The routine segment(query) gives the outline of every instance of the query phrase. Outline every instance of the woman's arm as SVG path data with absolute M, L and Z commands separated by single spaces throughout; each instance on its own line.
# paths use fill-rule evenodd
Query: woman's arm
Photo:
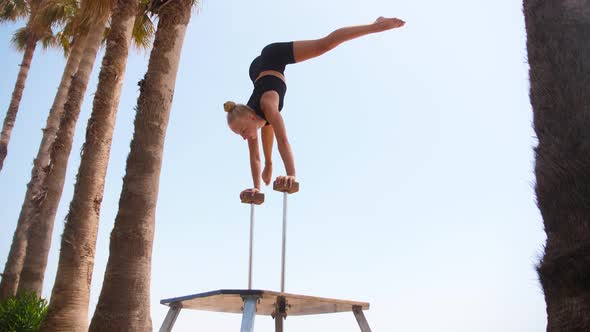
M 261 128 L 261 137 L 264 157 L 265 161 L 263 170 L 262 175 L 262 179 L 265 184 L 269 185 L 272 175 L 272 150 L 274 138 L 274 131 L 272 125 L 267 125 Z
M 272 149 L 274 138 L 274 131 L 272 125 L 267 125 L 261 128 L 261 137 L 263 149 L 263 152 L 266 164 L 272 163 Z
M 267 119 L 272 126 L 276 137 L 278 149 L 280 153 L 282 159 L 284 163 L 287 176 L 295 177 L 296 175 L 293 154 L 287 136 L 286 130 L 283 119 L 281 115 L 277 110 L 269 111 L 264 113 Z
M 254 188 L 260 190 L 260 156 L 259 151 L 258 138 L 256 137 L 252 139 L 248 139 L 248 144 L 250 160 L 251 172 L 253 180 Z

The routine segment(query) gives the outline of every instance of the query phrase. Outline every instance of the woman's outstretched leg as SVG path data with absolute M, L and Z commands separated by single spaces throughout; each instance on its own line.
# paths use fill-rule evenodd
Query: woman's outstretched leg
M 294 57 L 296 63 L 304 61 L 321 55 L 325 53 L 346 41 L 360 37 L 368 34 L 380 32 L 401 27 L 406 23 L 398 18 L 389 18 L 379 17 L 374 23 L 366 25 L 353 26 L 341 28 L 334 31 L 325 37 L 320 39 L 312 40 L 295 41 L 293 45 Z

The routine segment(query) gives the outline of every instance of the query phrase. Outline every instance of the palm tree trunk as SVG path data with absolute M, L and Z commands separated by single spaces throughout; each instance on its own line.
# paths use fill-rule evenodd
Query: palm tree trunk
M 13 241 L 6 264 L 5 271 L 14 271 L 15 279 L 4 278 L 0 284 L 0 301 L 8 296 L 15 295 L 18 285 L 18 280 L 26 254 L 27 235 L 30 223 L 33 201 L 39 193 L 49 162 L 49 149 L 54 140 L 63 110 L 71 80 L 77 70 L 85 43 L 85 37 L 81 36 L 76 42 L 72 48 L 67 61 L 58 90 L 48 116 L 37 156 L 33 162 L 33 167 L 31 173 L 31 179 L 27 186 L 27 189 L 17 224 L 17 228 L 15 232 Z
M 5 118 L 2 131 L 0 134 L 0 171 L 7 154 L 7 148 L 14 125 L 28 74 L 32 60 L 37 41 L 33 40 L 27 44 L 16 82 L 7 114 Z M 8 297 L 16 294 L 19 280 L 19 275 L 26 248 L 26 241 L 27 225 L 23 225 L 17 224 L 17 228 L 13 236 L 13 240 L 8 258 L 4 270 L 0 284 L 0 301 Z
M 17 78 L 9 106 L 0 135 L 0 171 L 2 170 L 4 161 L 7 154 L 7 149 L 18 111 L 23 92 L 33 56 L 37 43 L 37 39 L 32 39 L 27 42 L 23 56 L 23 58 Z
M 79 115 L 83 99 L 102 38 L 106 22 L 105 18 L 91 26 L 87 38 L 87 43 L 76 74 L 72 80 L 57 134 L 50 151 L 50 165 L 40 194 L 41 198 L 36 200 L 30 228 L 28 234 L 27 252 L 21 273 L 17 293 L 26 292 L 34 292 L 40 295 L 51 241 L 53 227 L 56 213 L 60 200 L 65 180 L 65 174 L 75 132 L 76 123 Z
M 590 331 L 590 197 L 590 40 L 588 36 L 590 24 L 590 4 L 585 0 L 555 1 L 524 0 L 524 8 L 527 36 L 527 45 L 530 68 L 530 94 L 538 145 L 535 150 L 536 160 L 535 169 L 537 202 L 543 218 L 547 239 L 544 256 L 537 268 L 546 299 L 548 319 L 547 331 L 564 332 Z
M 97 91 L 95 95 L 92 114 L 87 126 L 86 139 L 72 201 L 62 237 L 58 269 L 47 316 L 44 322 L 44 330 L 73 331 L 88 329 L 87 315 L 99 217 L 112 137 L 121 89 L 124 77 L 133 26 L 138 9 L 138 0 L 119 0 L 115 10 L 107 42 L 107 48 L 102 64 Z
M 190 19 L 192 0 L 178 0 L 169 2 L 161 11 L 153 48 L 151 53 L 147 72 L 141 84 L 130 154 L 127 161 L 126 171 L 119 203 L 119 209 L 111 235 L 110 252 L 101 293 L 89 331 L 152 331 L 150 312 L 150 286 L 152 249 L 155 221 L 155 215 L 164 143 L 171 107 L 179 62 L 186 29 Z

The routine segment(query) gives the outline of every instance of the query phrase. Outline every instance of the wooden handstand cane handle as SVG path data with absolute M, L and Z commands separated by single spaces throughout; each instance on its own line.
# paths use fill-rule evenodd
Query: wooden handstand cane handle
M 260 205 L 264 202 L 265 198 L 265 197 L 264 193 L 258 192 L 257 192 L 252 195 L 250 194 L 246 194 L 241 198 L 241 202 L 247 204 L 251 204 Z
M 295 193 L 299 191 L 299 183 L 294 181 L 289 189 L 285 184 L 281 183 L 280 183 L 275 180 L 273 183 L 273 190 L 286 193 L 291 194 Z

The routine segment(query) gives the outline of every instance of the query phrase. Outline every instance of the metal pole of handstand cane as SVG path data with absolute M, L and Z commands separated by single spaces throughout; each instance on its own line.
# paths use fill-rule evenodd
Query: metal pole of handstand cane
M 284 184 L 279 184 L 276 180 L 273 184 L 273 189 L 276 191 L 283 192 L 283 215 L 282 238 L 282 245 L 281 268 L 281 292 L 284 292 L 285 288 L 285 277 L 286 255 L 286 245 L 287 223 L 287 198 L 288 194 L 295 193 L 299 191 L 299 182 L 294 182 L 289 188 Z
M 250 229 L 249 250 L 249 263 L 248 284 L 248 289 L 252 289 L 252 276 L 253 254 L 253 245 L 254 237 L 253 239 L 254 221 L 254 204 L 249 204 L 251 205 L 250 222 Z
M 285 288 L 285 275 L 286 253 L 286 244 L 287 222 L 287 192 L 283 192 L 283 215 L 282 238 L 282 246 L 281 281 L 281 292 L 284 292 Z
M 241 199 L 242 203 L 250 204 L 251 209 L 250 212 L 250 226 L 249 249 L 249 259 L 248 282 L 248 289 L 252 289 L 252 281 L 253 259 L 254 229 L 255 217 L 254 219 L 255 214 L 254 213 L 255 205 L 261 205 L 264 201 L 264 194 L 259 192 L 258 192 L 253 195 L 245 194 Z

